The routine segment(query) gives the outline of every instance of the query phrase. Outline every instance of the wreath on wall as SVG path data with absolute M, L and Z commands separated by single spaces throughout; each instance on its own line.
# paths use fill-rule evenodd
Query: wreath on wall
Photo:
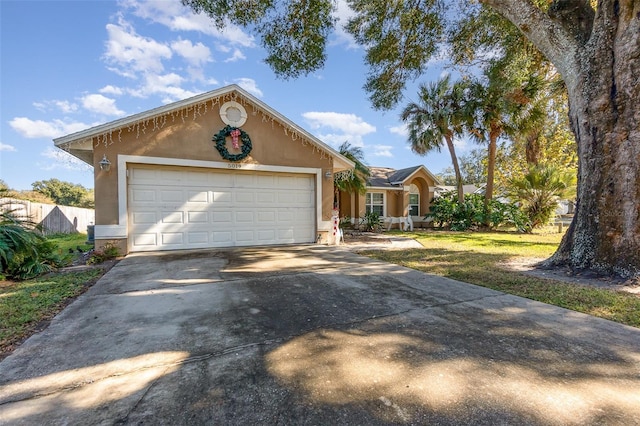
M 249 135 L 241 129 L 227 125 L 214 136 L 213 140 L 216 144 L 216 148 L 223 158 L 230 161 L 240 161 L 248 156 L 252 149 L 252 144 Z M 231 154 L 227 148 L 227 137 L 231 136 L 233 150 L 239 150 L 240 152 L 236 154 Z

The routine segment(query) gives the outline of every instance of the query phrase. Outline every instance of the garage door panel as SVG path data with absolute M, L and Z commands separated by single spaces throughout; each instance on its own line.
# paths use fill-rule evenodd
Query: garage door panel
M 234 194 L 235 196 L 235 200 L 234 200 L 236 205 L 253 205 L 255 202 L 255 196 L 256 194 L 252 191 L 243 190 L 239 190 Z
M 167 211 L 163 212 L 162 213 L 162 217 L 161 222 L 165 224 L 183 224 L 184 222 L 184 215 L 182 211 L 176 211 L 170 212 L 172 211 L 166 212 Z
M 276 223 L 276 217 L 277 215 L 275 210 L 271 210 L 267 211 L 262 210 L 257 212 L 257 223 L 258 225 L 263 224 L 272 224 Z
M 213 191 L 212 194 L 212 201 L 215 203 L 223 205 L 226 204 L 231 205 L 233 198 L 231 191 Z
M 229 231 L 215 231 L 211 233 L 212 237 L 212 242 L 216 245 L 218 246 L 223 245 L 227 246 L 231 243 L 233 243 L 233 232 Z
M 135 189 L 132 193 L 132 198 L 131 196 L 133 202 L 156 202 L 156 191 L 153 189 Z
M 161 237 L 162 245 L 184 245 L 184 236 L 182 232 L 170 233 L 163 232 L 162 234 L 161 232 Z
M 260 230 L 261 229 L 257 230 L 257 239 L 259 244 L 272 244 L 275 240 L 276 242 L 276 230 L 272 229 L 264 229 Z
M 241 243 L 246 243 L 244 244 L 256 242 L 255 241 L 254 230 L 238 230 L 236 231 L 235 232 L 236 242 Z
M 236 211 L 234 215 L 235 223 L 242 224 L 254 224 L 254 212 L 252 211 Z
M 168 168 L 161 171 L 141 166 L 131 169 L 128 191 L 129 203 L 129 238 L 132 251 L 239 246 L 314 242 L 316 233 L 315 184 L 314 176 L 278 173 L 214 170 L 197 170 Z
M 154 233 L 142 233 L 138 234 L 133 234 L 133 246 L 137 248 L 138 247 L 157 247 L 157 235 Z
M 246 187 L 250 188 L 254 188 L 256 187 L 255 180 L 255 176 L 252 174 L 236 174 L 235 177 L 235 187 L 240 188 Z
M 262 192 L 262 191 L 257 193 L 257 202 L 262 205 L 267 204 L 276 204 L 278 199 L 277 194 L 277 192 L 273 191 L 266 191 Z
M 136 211 L 131 216 L 132 220 L 132 224 L 137 225 L 139 224 L 144 225 L 152 225 L 156 223 L 157 219 L 156 212 L 140 211 Z
M 208 204 L 209 202 L 209 191 L 194 191 L 190 190 L 192 191 L 187 191 L 187 202 L 191 203 L 204 204 Z
M 220 225 L 232 226 L 233 222 L 233 215 L 232 211 L 211 211 L 212 219 L 212 223 Z
M 188 211 L 187 214 L 187 219 L 188 223 L 193 224 L 205 224 L 209 223 L 209 215 L 207 211 Z
M 201 232 L 188 232 L 187 235 L 187 240 L 190 245 L 204 245 L 206 246 L 209 242 L 209 234 L 206 230 Z
M 180 203 L 185 201 L 184 194 L 182 190 L 178 189 L 179 190 L 160 190 L 160 201 L 166 203 Z

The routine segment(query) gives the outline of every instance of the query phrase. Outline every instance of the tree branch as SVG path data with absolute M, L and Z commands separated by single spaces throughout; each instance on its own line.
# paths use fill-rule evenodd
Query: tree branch
M 552 18 L 529 0 L 480 0 L 482 4 L 488 5 L 514 24 L 556 67 L 568 86 L 572 86 L 575 81 L 579 67 L 577 55 L 581 45 L 575 35 L 567 26 L 567 21 L 560 16 Z

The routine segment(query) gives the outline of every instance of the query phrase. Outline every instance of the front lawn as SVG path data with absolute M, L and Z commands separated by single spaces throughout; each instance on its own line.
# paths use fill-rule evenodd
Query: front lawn
M 76 297 L 82 293 L 105 272 L 102 268 L 93 268 L 83 271 L 63 273 L 53 273 L 37 278 L 25 281 L 0 281 L 0 359 L 8 355 L 16 345 L 36 331 L 43 322 L 52 318 Z M 77 255 L 81 251 L 87 251 L 92 247 L 85 244 L 86 240 L 86 234 L 73 234 L 67 235 L 59 234 L 47 238 L 57 244 L 57 253 L 61 256 L 70 258 Z
M 557 233 L 524 234 L 501 232 L 461 232 L 432 231 L 397 234 L 417 239 L 425 248 L 421 249 L 360 251 L 363 255 L 430 273 L 482 286 L 596 316 L 640 328 L 640 297 L 629 293 L 583 286 L 550 279 L 538 278 L 510 269 L 505 263 L 530 258 L 546 258 L 553 254 L 559 244 L 562 235 Z

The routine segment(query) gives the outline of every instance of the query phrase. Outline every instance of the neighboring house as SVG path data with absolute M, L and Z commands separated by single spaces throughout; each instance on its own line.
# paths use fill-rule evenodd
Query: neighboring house
M 484 186 L 486 185 L 477 186 L 473 184 L 463 184 L 463 194 L 465 195 L 469 194 L 480 193 L 484 194 Z M 452 192 L 457 190 L 456 186 L 437 185 L 435 188 L 435 196 L 437 197 L 442 195 L 448 192 Z
M 389 217 L 400 217 L 411 216 L 414 222 L 421 222 L 423 217 L 429 212 L 430 203 L 434 196 L 434 190 L 439 181 L 426 167 L 421 165 L 399 170 L 379 167 L 370 167 L 370 177 L 367 183 L 367 190 L 366 194 L 346 193 L 340 193 L 338 201 L 339 205 L 340 217 L 349 217 L 356 221 L 363 218 L 368 212 L 375 212 L 384 218 Z
M 354 163 L 238 86 L 232 85 L 56 139 L 54 144 L 94 167 L 95 191 L 95 241 L 98 248 L 113 241 L 123 252 L 319 242 L 330 242 L 332 234 L 333 173 L 354 169 Z

